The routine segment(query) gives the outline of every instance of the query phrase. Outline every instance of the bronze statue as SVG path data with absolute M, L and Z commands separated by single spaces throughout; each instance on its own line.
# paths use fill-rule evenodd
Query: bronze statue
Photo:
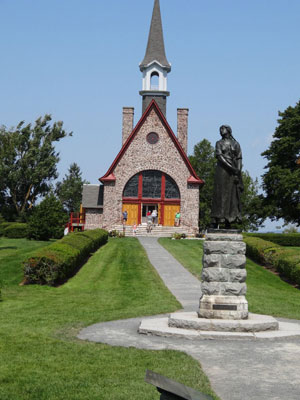
M 241 194 L 243 191 L 243 186 L 241 170 L 242 168 L 242 152 L 239 144 L 232 135 L 232 130 L 230 126 L 226 125 L 222 125 L 220 128 L 221 140 L 217 141 L 215 152 L 217 160 L 217 164 L 215 173 L 214 188 L 212 203 L 211 218 L 213 228 L 219 228 L 220 225 L 225 225 L 225 229 L 230 229 L 232 223 L 239 222 L 241 219 Z

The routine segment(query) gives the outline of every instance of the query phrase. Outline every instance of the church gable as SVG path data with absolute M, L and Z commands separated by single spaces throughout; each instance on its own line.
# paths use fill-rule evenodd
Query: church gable
M 127 175 L 137 170 L 153 169 L 156 170 L 161 170 L 172 175 L 174 174 L 186 177 L 185 183 L 192 177 L 191 183 L 198 184 L 204 183 L 198 177 L 192 167 L 185 153 L 181 147 L 177 139 L 154 100 L 153 99 L 149 106 L 125 143 L 111 166 L 105 175 L 99 180 L 104 183 L 113 180 L 112 177 L 118 180 L 118 175 Z

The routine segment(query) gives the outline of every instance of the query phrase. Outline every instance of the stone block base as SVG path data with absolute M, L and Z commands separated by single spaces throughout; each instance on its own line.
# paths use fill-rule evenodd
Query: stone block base
M 216 319 L 198 318 L 197 313 L 189 312 L 184 313 L 174 313 L 170 315 L 168 323 L 169 327 L 174 327 L 184 329 L 189 329 L 203 331 L 232 332 L 257 332 L 278 330 L 279 324 L 277 320 L 271 316 L 260 315 L 256 314 L 249 314 L 249 318 L 240 320 L 224 319 Z
M 236 296 L 204 295 L 200 300 L 198 314 L 199 318 L 216 319 L 232 319 L 230 320 L 247 319 L 248 317 L 248 303 L 244 296 Z
M 232 320 L 217 320 L 199 319 L 196 312 L 190 313 L 174 313 L 168 318 L 162 318 L 146 319 L 142 321 L 138 330 L 140 334 L 154 335 L 172 338 L 180 338 L 192 340 L 213 339 L 226 339 L 230 340 L 241 339 L 254 340 L 265 339 L 300 338 L 300 326 L 296 323 L 276 321 L 273 317 L 262 315 L 258 315 L 249 313 L 249 319 L 236 321 Z

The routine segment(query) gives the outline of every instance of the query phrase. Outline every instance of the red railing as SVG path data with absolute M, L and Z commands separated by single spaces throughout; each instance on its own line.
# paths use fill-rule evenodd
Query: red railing
M 85 213 L 73 213 L 73 211 L 70 215 L 70 219 L 67 225 L 69 232 L 74 232 L 74 230 L 79 230 L 84 231 L 85 221 Z

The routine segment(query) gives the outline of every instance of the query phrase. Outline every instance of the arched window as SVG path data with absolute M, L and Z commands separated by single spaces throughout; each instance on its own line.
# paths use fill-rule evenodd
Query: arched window
M 150 199 L 159 199 L 163 198 L 168 199 L 180 199 L 180 192 L 175 180 L 168 175 L 156 170 L 147 170 L 139 173 L 135 175 L 129 180 L 125 186 L 123 193 L 123 198 L 138 198 L 138 194 L 141 193 L 143 198 Z
M 159 90 L 159 73 L 155 71 L 154 72 L 153 71 L 151 75 L 151 79 L 150 88 L 153 90 Z
M 138 197 L 138 188 L 139 174 L 136 174 L 128 181 L 124 189 L 123 193 L 123 197 L 136 198 Z
M 179 189 L 175 181 L 168 175 L 166 175 L 165 178 L 165 198 L 168 199 L 176 199 L 180 198 L 180 194 Z
M 143 171 L 142 174 L 143 179 L 142 180 L 142 197 L 145 198 L 161 198 L 161 192 L 162 174 L 160 171 L 156 171 L 151 170 L 147 171 Z

